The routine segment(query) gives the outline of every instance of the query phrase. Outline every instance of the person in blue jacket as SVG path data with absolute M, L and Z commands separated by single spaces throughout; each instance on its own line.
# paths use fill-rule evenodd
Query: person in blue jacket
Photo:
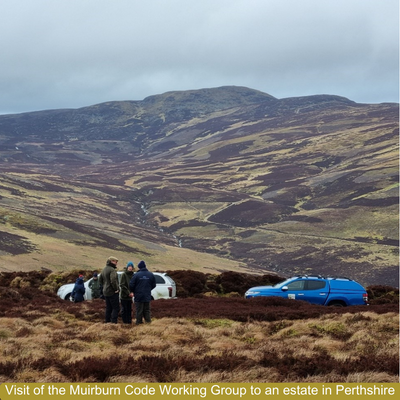
M 130 291 L 134 294 L 134 299 L 136 310 L 136 325 L 142 324 L 144 319 L 147 323 L 151 323 L 151 311 L 150 306 L 151 296 L 151 292 L 156 286 L 156 282 L 154 274 L 149 271 L 148 270 L 144 261 L 143 260 L 138 263 L 138 271 L 133 276 L 130 281 L 129 286 Z
M 75 303 L 84 301 L 85 288 L 83 280 L 83 275 L 80 275 L 77 279 L 75 283 L 74 288 L 71 295 Z

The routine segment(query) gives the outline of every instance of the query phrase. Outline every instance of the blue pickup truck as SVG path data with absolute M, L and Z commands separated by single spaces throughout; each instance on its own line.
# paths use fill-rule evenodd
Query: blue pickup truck
M 304 276 L 296 276 L 288 279 L 273 286 L 262 286 L 250 288 L 245 294 L 246 299 L 250 298 L 268 296 L 276 296 L 291 299 L 303 300 L 314 304 L 332 306 L 337 306 L 368 305 L 368 295 L 366 289 L 360 284 L 355 281 L 348 278 L 338 277 Z

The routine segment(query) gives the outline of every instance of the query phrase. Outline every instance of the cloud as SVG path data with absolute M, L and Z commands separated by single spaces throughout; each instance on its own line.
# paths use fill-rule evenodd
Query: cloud
M 2 62 L 0 66 L 0 112 L 4 113 L 56 108 L 75 108 L 111 100 L 140 100 L 147 96 L 174 90 L 184 90 L 227 85 L 246 86 L 266 92 L 278 98 L 326 93 L 344 96 L 359 102 L 398 101 L 399 85 L 399 9 L 398 0 L 323 0 L 205 0 L 194 2 L 183 0 L 150 0 L 146 1 L 126 0 L 34 0 L 2 0 L 0 16 L 0 45 L 2 49 Z

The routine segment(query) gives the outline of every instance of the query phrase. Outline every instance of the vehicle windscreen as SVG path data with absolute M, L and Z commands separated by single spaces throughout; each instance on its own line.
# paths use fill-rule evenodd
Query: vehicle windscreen
M 288 278 L 290 279 L 286 279 L 285 281 L 277 283 L 278 284 L 273 285 L 273 287 L 278 288 L 282 287 L 286 285 L 290 282 L 293 281 L 293 278 Z

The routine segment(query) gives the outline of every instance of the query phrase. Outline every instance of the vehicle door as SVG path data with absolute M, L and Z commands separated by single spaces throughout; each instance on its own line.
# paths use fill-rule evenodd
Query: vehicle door
M 156 287 L 152 290 L 151 294 L 153 299 L 156 300 L 160 298 L 164 298 L 165 296 L 164 290 L 165 288 L 165 284 L 166 284 L 165 280 L 161 275 L 155 274 L 154 274 L 156 282 Z
M 84 299 L 87 300 L 92 300 L 92 294 L 91 290 L 89 286 L 93 278 L 90 278 L 89 280 L 84 283 L 85 289 Z
M 323 305 L 328 297 L 329 291 L 328 283 L 324 280 L 307 280 L 305 283 L 304 300 L 309 302 L 315 304 Z
M 286 285 L 287 289 L 285 292 L 287 294 L 283 295 L 289 299 L 291 299 L 304 300 L 305 294 L 305 282 L 307 282 L 303 279 L 299 279 L 289 283 Z

